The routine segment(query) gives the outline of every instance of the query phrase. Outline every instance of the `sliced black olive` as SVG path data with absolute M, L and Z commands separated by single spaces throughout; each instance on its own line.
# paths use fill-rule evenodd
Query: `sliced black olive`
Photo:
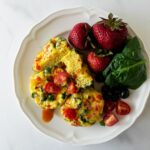
M 98 73 L 97 75 L 96 73 L 95 80 L 98 82 L 104 82 L 105 79 L 102 73 Z
M 120 95 L 121 98 L 125 98 L 124 99 L 129 97 L 129 91 L 127 87 L 123 87 L 121 90 Z

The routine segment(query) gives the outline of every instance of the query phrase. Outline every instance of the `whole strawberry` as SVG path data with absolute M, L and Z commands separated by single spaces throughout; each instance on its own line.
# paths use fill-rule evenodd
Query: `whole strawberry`
M 128 31 L 126 25 L 126 23 L 122 22 L 122 19 L 114 18 L 112 14 L 111 12 L 108 16 L 108 19 L 101 18 L 103 20 L 93 25 L 92 30 L 93 35 L 100 46 L 104 49 L 110 50 L 116 52 L 122 49 L 123 48 L 125 43 L 127 39 Z
M 104 70 L 108 65 L 111 59 L 112 58 L 108 55 L 112 55 L 112 54 L 111 52 L 106 54 L 102 54 L 101 52 L 103 51 L 98 51 L 94 52 L 92 51 L 88 54 L 87 59 L 89 66 L 93 72 L 98 73 Z
M 91 26 L 87 23 L 79 23 L 75 25 L 69 34 L 68 41 L 69 39 L 70 44 L 71 44 L 76 48 L 81 50 L 86 49 L 90 47 L 90 41 L 88 37 L 89 32 L 91 28 Z

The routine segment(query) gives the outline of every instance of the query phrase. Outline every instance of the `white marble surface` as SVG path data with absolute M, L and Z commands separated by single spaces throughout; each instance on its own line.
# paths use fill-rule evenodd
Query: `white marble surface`
M 150 150 L 150 116 L 149 118 L 150 110 L 150 97 L 143 112 L 141 116 L 137 120 L 131 128 L 124 132 L 116 138 L 106 143 L 82 147 L 63 144 L 56 141 L 38 132 L 29 121 L 22 112 L 17 102 L 14 91 L 13 86 L 12 70 L 13 64 L 14 59 L 17 52 L 17 47 L 23 38 L 34 25 L 51 13 L 58 10 L 66 8 L 82 6 L 93 7 L 99 7 L 107 10 L 119 15 L 125 19 L 134 29 L 137 34 L 143 39 L 144 43 L 150 47 L 150 10 L 149 8 L 150 4 L 150 0 L 82 0 L 27 0 L 23 1 L 19 0 L 0 0 L 0 66 L 1 70 L 0 83 L 1 83 L 0 90 L 0 96 L 1 94 L 0 103 L 0 150 L 33 150 L 63 149 L 68 150 L 72 149 L 87 150 L 91 149 L 96 150 L 102 149 L 107 150 L 142 150 Z

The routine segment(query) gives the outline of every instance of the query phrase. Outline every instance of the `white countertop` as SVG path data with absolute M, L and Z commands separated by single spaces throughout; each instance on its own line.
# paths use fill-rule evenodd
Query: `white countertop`
M 145 45 L 146 43 L 150 48 L 150 7 L 150 0 L 81 0 L 27 0 L 23 1 L 17 0 L 0 0 L 0 53 L 0 65 L 1 71 L 0 84 L 1 82 L 0 91 L 1 96 L 0 103 L 0 150 L 39 150 L 43 149 L 45 150 L 54 149 L 73 150 L 77 149 L 81 150 L 87 150 L 91 149 L 96 150 L 102 149 L 107 150 L 142 150 L 150 150 L 150 141 L 149 143 L 150 135 L 150 116 L 149 118 L 150 110 L 150 97 L 147 102 L 146 106 L 141 116 L 137 120 L 131 128 L 130 128 L 114 139 L 106 143 L 88 146 L 74 146 L 60 143 L 42 134 L 36 130 L 21 110 L 16 99 L 13 87 L 13 79 L 12 75 L 13 63 L 15 56 L 18 50 L 15 44 L 19 44 L 23 38 L 35 24 L 37 24 L 39 21 L 55 11 L 66 8 L 82 6 L 91 7 L 98 7 L 114 13 L 125 19 L 140 37 L 143 41 Z

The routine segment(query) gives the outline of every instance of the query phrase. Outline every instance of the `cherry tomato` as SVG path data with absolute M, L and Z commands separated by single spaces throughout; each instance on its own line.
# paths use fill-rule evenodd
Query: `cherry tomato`
M 105 101 L 104 110 L 104 112 L 107 112 L 105 113 L 113 111 L 116 106 L 116 102 L 109 100 L 107 101 Z
M 48 82 L 45 86 L 45 92 L 49 93 L 50 94 L 56 94 L 60 92 L 60 87 L 59 87 L 52 82 Z
M 37 70 L 41 70 L 41 66 L 37 63 L 36 62 L 36 66 L 35 66 Z
M 115 114 L 114 114 L 111 112 L 108 113 L 107 112 L 104 116 L 103 120 L 106 126 L 112 126 L 118 122 L 119 121 Z
M 67 81 L 69 77 L 69 74 L 66 72 L 65 71 L 57 73 L 54 77 L 54 83 L 58 85 L 61 85 Z
M 70 82 L 68 85 L 67 92 L 69 94 L 73 94 L 78 92 L 78 90 L 74 82 Z
M 120 115 L 125 115 L 129 114 L 131 109 L 129 105 L 126 103 L 120 100 L 120 101 L 117 102 L 116 111 L 117 114 Z
M 75 120 L 76 118 L 76 109 L 69 108 L 65 108 L 67 109 L 64 109 L 64 116 L 69 119 L 71 120 Z

